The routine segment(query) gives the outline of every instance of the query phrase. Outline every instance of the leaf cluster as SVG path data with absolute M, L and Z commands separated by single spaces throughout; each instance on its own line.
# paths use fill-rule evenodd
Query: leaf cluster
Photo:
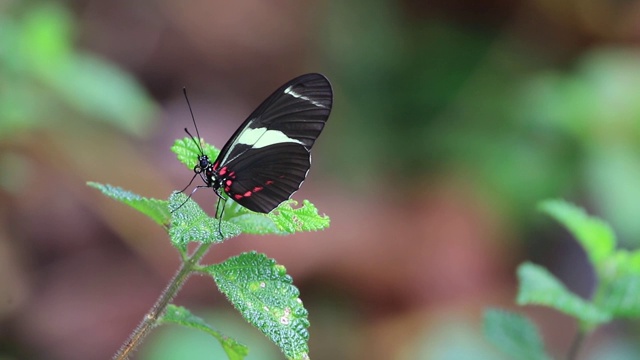
M 560 223 L 573 235 L 584 250 L 590 263 L 593 267 L 597 278 L 596 287 L 590 299 L 585 299 L 567 289 L 562 282 L 542 266 L 527 262 L 520 265 L 517 271 L 519 283 L 519 289 L 516 302 L 520 305 L 537 305 L 551 308 L 575 318 L 579 326 L 578 340 L 598 327 L 617 319 L 633 319 L 640 318 L 640 250 L 631 251 L 617 248 L 617 241 L 614 233 L 608 224 L 598 218 L 587 215 L 584 210 L 562 200 L 547 200 L 540 204 L 539 209 Z M 503 310 L 492 309 L 485 312 L 484 331 L 487 338 L 506 353 L 521 359 L 550 359 L 549 355 L 545 352 L 543 343 L 534 324 L 524 316 Z
M 285 268 L 263 254 L 252 252 L 244 253 L 215 264 L 200 264 L 194 254 L 199 250 L 189 253 L 187 245 L 194 242 L 202 246 L 209 246 L 243 234 L 290 234 L 302 231 L 320 230 L 329 226 L 329 217 L 319 214 L 315 206 L 306 200 L 298 208 L 293 200 L 286 201 L 269 214 L 254 213 L 227 198 L 223 219 L 212 218 L 184 193 L 175 192 L 166 200 L 147 198 L 115 186 L 89 182 L 88 185 L 97 189 L 107 196 L 124 203 L 144 214 L 166 229 L 172 244 L 180 253 L 186 266 L 193 262 L 192 271 L 210 276 L 221 291 L 246 320 L 273 341 L 289 359 L 308 359 L 308 315 L 299 297 L 299 292 Z M 204 331 L 217 339 L 230 359 L 244 359 L 248 352 L 247 347 L 224 335 L 185 308 L 170 304 L 156 324 L 173 323 Z M 182 163 L 192 170 L 200 150 L 192 139 L 185 138 L 176 141 L 172 149 Z M 218 150 L 202 142 L 202 150 L 213 159 L 217 156 Z

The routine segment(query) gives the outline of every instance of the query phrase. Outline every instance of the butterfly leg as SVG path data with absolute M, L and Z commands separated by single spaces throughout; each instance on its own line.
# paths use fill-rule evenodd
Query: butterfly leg
M 209 186 L 202 185 L 198 185 L 200 186 L 196 186 L 182 204 L 176 208 L 170 211 L 172 213 L 176 211 L 182 207 L 193 195 L 199 188 L 206 188 Z M 184 192 L 184 191 L 186 188 L 181 191 L 179 192 Z
M 218 229 L 218 233 L 221 239 L 225 238 L 224 237 L 221 230 L 221 223 L 223 215 L 226 205 L 226 199 L 216 192 L 217 197 L 218 195 L 218 200 L 216 204 L 216 210 L 215 217 L 219 220 Z M 222 207 L 220 209 L 220 207 L 221 202 L 222 203 Z
M 188 184 L 187 184 L 182 190 L 178 191 L 183 193 L 192 183 L 198 174 L 199 173 L 195 173 L 194 175 Z M 194 191 L 195 193 L 195 189 L 192 193 L 193 194 Z M 189 196 L 190 198 L 191 196 L 191 195 Z

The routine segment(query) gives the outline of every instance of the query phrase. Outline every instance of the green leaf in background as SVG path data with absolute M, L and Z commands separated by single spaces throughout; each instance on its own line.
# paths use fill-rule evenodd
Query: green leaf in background
M 591 262 L 595 267 L 599 275 L 603 263 L 613 252 L 616 246 L 616 242 L 614 233 L 608 224 L 597 218 L 588 216 L 582 209 L 562 200 L 548 200 L 540 203 L 539 208 L 565 226 L 576 238 L 584 248 Z
M 59 10 L 60 5 L 54 4 L 42 6 L 49 11 L 31 10 L 21 17 L 15 16 L 17 6 L 4 7 L 0 14 L 0 80 L 0 134 L 0 138 L 15 136 L 15 130 L 24 130 L 41 125 L 43 119 L 50 121 L 51 112 L 43 116 L 43 108 L 47 107 L 51 97 L 46 91 L 41 84 L 34 81 L 32 59 L 27 55 L 32 49 L 37 48 L 48 56 L 43 58 L 53 62 L 61 55 L 68 52 L 69 44 L 63 37 L 57 35 L 67 33 L 71 19 L 64 11 Z M 37 34 L 30 34 L 30 28 L 33 33 L 36 24 L 40 24 L 39 29 L 49 29 L 48 39 L 45 32 L 41 31 Z
M 113 65 L 102 59 L 88 54 L 78 54 L 58 68 L 52 69 L 50 73 L 42 74 L 44 79 L 48 81 L 50 86 L 71 106 L 94 119 L 101 120 L 130 133 L 140 136 L 148 134 L 157 112 L 156 105 L 145 89 L 140 86 L 134 77 Z
M 0 61 L 5 64 L 19 64 L 13 70 L 19 72 L 20 81 L 16 81 L 18 90 L 29 90 L 25 93 L 34 98 L 26 106 L 32 106 L 36 102 L 38 114 L 31 114 L 43 125 L 52 125 L 52 119 L 63 121 L 67 119 L 55 119 L 51 111 L 61 112 L 62 104 L 86 115 L 93 120 L 102 120 L 130 133 L 138 135 L 147 134 L 157 112 L 155 103 L 145 90 L 131 75 L 107 61 L 87 53 L 83 53 L 74 49 L 74 18 L 64 7 L 56 3 L 40 3 L 23 9 L 23 14 L 16 16 L 19 20 L 11 29 L 18 45 L 9 52 L 0 56 Z M 6 97 L 0 93 L 0 104 Z
M 606 267 L 608 271 L 606 274 L 611 274 L 611 278 L 614 275 L 640 275 L 640 250 L 630 251 L 622 249 L 616 251 L 608 260 L 605 267 Z
M 319 215 L 316 207 L 307 200 L 304 200 L 302 206 L 298 208 L 292 207 L 298 203 L 292 199 L 283 203 L 272 212 L 267 215 L 276 225 L 282 232 L 289 234 L 302 231 L 315 231 L 324 229 L 329 227 L 330 223 L 329 217 L 325 215 Z
M 580 320 L 583 326 L 589 327 L 612 320 L 611 316 L 594 305 L 572 293 L 551 274 L 543 267 L 527 262 L 519 266 L 517 273 L 518 275 L 520 286 L 516 302 L 520 305 L 545 305 L 564 313 L 572 316 Z
M 170 216 L 168 206 L 168 202 L 163 200 L 142 197 L 134 193 L 125 190 L 119 187 L 92 182 L 87 182 L 88 186 L 98 189 L 104 194 L 109 197 L 122 202 L 148 216 L 157 223 L 166 228 L 168 227 Z
M 640 316 L 640 278 L 640 251 L 635 251 L 619 250 L 606 262 L 603 270 L 604 276 L 597 294 L 598 304 L 607 311 L 617 316 L 624 317 L 636 317 Z
M 595 301 L 602 311 L 615 316 L 635 317 L 640 316 L 640 265 L 640 251 L 631 252 L 624 250 L 615 250 L 616 242 L 614 233 L 608 224 L 597 218 L 588 216 L 582 209 L 561 200 L 549 200 L 540 204 L 541 210 L 552 216 L 570 230 L 585 249 L 590 260 L 594 266 L 599 277 L 599 284 Z
M 39 6 L 33 7 L 25 13 L 21 20 L 21 38 L 22 42 L 20 50 L 29 63 L 28 65 L 37 72 L 44 72 L 48 69 L 60 66 L 73 55 L 73 49 L 72 40 L 74 33 L 74 20 L 66 9 L 58 4 L 52 3 L 44 3 Z
M 196 166 L 200 155 L 200 151 L 192 139 L 186 136 L 185 138 L 176 140 L 171 148 L 172 151 L 176 154 L 179 161 L 184 164 L 191 170 Z M 208 144 L 201 139 L 200 145 L 202 146 L 203 151 L 213 163 L 217 157 L 220 151 Z
M 299 297 L 299 291 L 292 283 L 291 277 L 286 274 L 286 269 L 264 255 L 253 252 L 249 252 L 230 258 L 222 263 L 208 266 L 203 270 L 213 277 L 220 290 L 249 323 L 258 328 L 278 346 L 289 359 L 308 359 L 308 314 Z
M 219 341 L 228 357 L 231 360 L 243 360 L 248 354 L 248 348 L 244 345 L 239 343 L 234 339 L 226 336 L 214 329 L 202 319 L 194 315 L 187 309 L 183 307 L 169 304 L 165 312 L 159 320 L 157 324 L 169 323 L 173 323 L 205 332 L 211 335 Z
M 599 302 L 601 307 L 615 316 L 619 317 L 636 318 L 640 317 L 640 276 L 636 275 L 627 275 L 618 277 L 603 287 L 603 299 Z
M 512 312 L 496 309 L 489 309 L 484 312 L 483 331 L 486 338 L 502 351 L 518 359 L 527 360 L 546 360 L 551 358 L 544 352 L 544 346 L 536 326 L 527 318 L 523 316 Z
M 197 203 L 190 199 L 185 194 L 178 192 L 174 192 L 169 199 L 169 207 L 173 212 L 171 215 L 171 226 L 169 230 L 171 241 L 177 248 L 184 249 L 189 242 L 210 243 L 221 242 L 225 239 L 240 235 L 240 228 L 235 225 L 223 220 L 221 223 L 216 219 L 209 216 L 199 207 Z M 223 237 L 219 235 L 219 224 Z
M 524 111 L 531 120 L 543 122 L 550 133 L 566 135 L 565 143 L 573 143 L 578 156 L 579 167 L 575 176 L 579 176 L 580 185 L 591 202 L 597 206 L 599 211 L 616 230 L 620 241 L 630 245 L 637 245 L 640 238 L 640 224 L 636 216 L 640 211 L 640 184 L 637 180 L 640 175 L 640 163 L 637 156 L 638 134 L 640 130 L 640 94 L 636 90 L 640 85 L 640 54 L 637 50 L 622 46 L 593 47 L 578 58 L 572 72 L 556 71 L 531 77 L 530 94 L 524 99 L 529 103 Z
M 589 147 L 588 158 L 583 160 L 584 184 L 591 201 L 598 206 L 599 211 L 616 230 L 620 241 L 628 246 L 640 247 L 640 223 L 637 216 L 640 212 L 640 163 L 637 150 L 638 146 L 637 135 L 633 135 L 634 137 L 626 142 L 618 138 L 605 141 L 598 145 Z M 621 128 L 615 129 L 613 124 L 603 123 L 598 130 L 606 129 L 622 135 L 639 134 L 640 129 Z M 628 118 L 634 125 L 638 126 L 640 113 Z

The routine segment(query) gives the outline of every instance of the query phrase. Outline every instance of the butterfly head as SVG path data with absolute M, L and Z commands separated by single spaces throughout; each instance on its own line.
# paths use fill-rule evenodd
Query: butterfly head
M 211 163 L 208 156 L 203 154 L 198 156 L 198 162 L 193 169 L 196 174 L 199 174 L 207 170 L 207 168 L 211 166 Z

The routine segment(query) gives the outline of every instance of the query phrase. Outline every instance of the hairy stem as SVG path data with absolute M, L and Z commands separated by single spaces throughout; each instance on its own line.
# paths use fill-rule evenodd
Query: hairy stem
M 157 321 L 164 312 L 167 306 L 177 294 L 180 288 L 198 265 L 199 260 L 206 254 L 212 243 L 208 244 L 201 244 L 187 260 L 183 262 L 180 268 L 156 302 L 129 337 L 113 357 L 114 360 L 126 360 L 143 340 L 153 327 L 156 325 Z

